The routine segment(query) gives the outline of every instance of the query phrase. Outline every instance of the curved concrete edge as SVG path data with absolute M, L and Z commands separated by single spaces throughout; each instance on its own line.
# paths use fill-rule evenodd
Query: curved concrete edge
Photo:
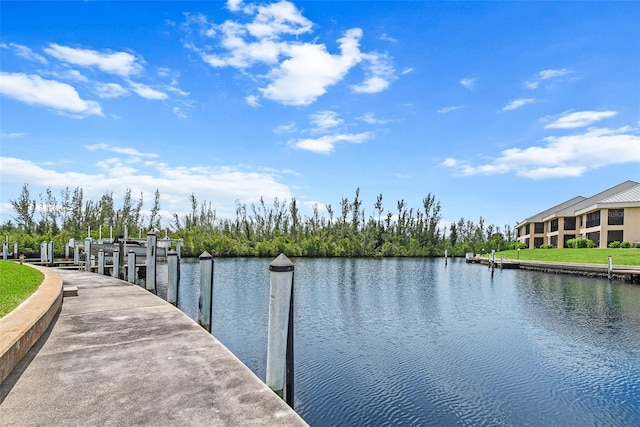
M 0 319 L 0 384 L 5 380 L 15 367 L 47 329 L 61 306 L 63 294 L 63 280 L 60 275 L 47 268 L 27 264 L 23 264 L 41 271 L 44 275 L 44 280 L 36 291 L 26 300 L 10 313 Z

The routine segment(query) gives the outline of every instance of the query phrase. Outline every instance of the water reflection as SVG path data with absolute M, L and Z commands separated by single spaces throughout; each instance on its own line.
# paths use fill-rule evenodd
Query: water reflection
M 313 426 L 343 425 L 640 425 L 640 312 L 640 287 L 602 280 L 513 270 L 491 270 L 459 260 L 437 260 L 409 259 L 294 259 L 296 296 L 296 410 Z M 215 259 L 213 333 L 252 370 L 264 380 L 269 282 L 268 259 Z M 197 315 L 198 263 L 183 262 L 179 307 L 194 319 Z M 159 277 L 166 271 L 166 266 L 158 266 Z

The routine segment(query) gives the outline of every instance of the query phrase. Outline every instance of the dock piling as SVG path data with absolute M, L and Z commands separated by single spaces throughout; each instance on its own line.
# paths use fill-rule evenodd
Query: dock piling
M 268 347 L 266 377 L 266 384 L 280 396 L 289 406 L 293 407 L 294 371 L 293 314 L 294 310 L 294 266 L 284 254 L 280 254 L 269 266 L 270 274 L 270 289 L 268 335 Z
M 103 249 L 100 249 L 98 253 L 98 274 L 103 275 L 105 274 L 105 254 Z M 115 255 L 114 253 L 114 257 L 115 259 Z
M 128 254 L 128 263 L 127 268 L 128 278 L 128 282 L 134 284 L 136 283 L 136 255 L 134 251 L 130 250 Z
M 120 256 L 120 252 L 118 249 L 114 249 L 113 252 L 113 262 L 112 277 L 119 278 L 119 274 Z
M 167 253 L 168 275 L 167 302 L 177 307 L 178 303 L 178 288 L 179 284 L 180 262 L 176 251 L 171 250 Z
M 200 291 L 199 302 L 198 323 L 210 333 L 212 330 L 212 315 L 213 285 L 213 277 L 214 265 L 212 256 L 206 251 L 199 256 L 200 268 Z
M 156 286 L 156 256 L 157 238 L 156 233 L 150 232 L 147 234 L 146 257 L 146 289 L 151 292 L 157 293 Z

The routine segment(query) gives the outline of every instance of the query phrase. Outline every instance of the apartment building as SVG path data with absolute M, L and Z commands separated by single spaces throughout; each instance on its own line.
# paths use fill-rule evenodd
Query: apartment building
M 627 181 L 589 197 L 578 196 L 530 217 L 516 225 L 518 241 L 523 243 L 529 248 L 537 248 L 544 244 L 548 244 L 560 249 L 566 247 L 567 240 L 579 237 L 587 238 L 595 242 L 596 247 L 605 248 L 613 241 L 627 241 L 633 244 L 640 241 L 640 183 L 633 181 Z

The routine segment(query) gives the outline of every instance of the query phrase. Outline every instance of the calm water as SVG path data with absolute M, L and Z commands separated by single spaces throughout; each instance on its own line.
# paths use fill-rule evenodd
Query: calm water
M 295 259 L 295 409 L 312 426 L 408 425 L 573 426 L 607 425 L 640 426 L 640 286 L 587 278 L 508 270 L 491 272 L 485 267 L 465 264 L 464 260 L 450 260 L 447 267 L 442 259 Z M 213 334 L 262 379 L 265 380 L 270 259 L 215 259 Z M 193 318 L 197 318 L 199 264 L 183 260 L 181 274 L 180 308 Z M 158 265 L 159 291 L 166 280 L 166 265 Z

